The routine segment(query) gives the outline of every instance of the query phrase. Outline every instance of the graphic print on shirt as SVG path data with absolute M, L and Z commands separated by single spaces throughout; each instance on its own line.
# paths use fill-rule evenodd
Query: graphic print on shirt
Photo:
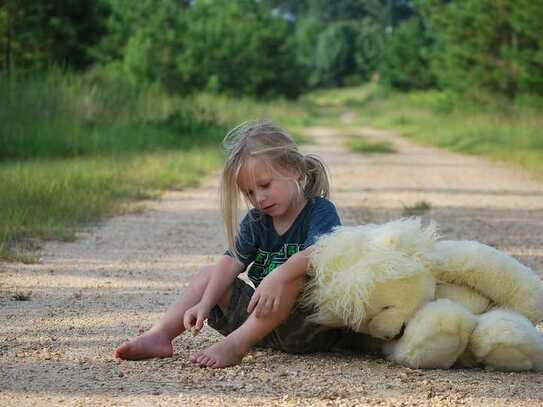
M 276 252 L 268 252 L 258 248 L 254 262 L 251 266 L 248 272 L 248 276 L 257 287 L 263 279 L 276 268 L 287 261 L 289 257 L 299 252 L 302 246 L 301 244 L 292 244 L 284 244 L 280 250 Z

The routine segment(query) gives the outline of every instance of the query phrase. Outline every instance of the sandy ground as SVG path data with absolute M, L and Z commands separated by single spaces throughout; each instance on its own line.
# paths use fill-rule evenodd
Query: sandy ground
M 228 402 L 239 406 L 252 405 L 506 405 L 539 406 L 543 404 L 543 375 L 534 373 L 504 373 L 481 370 L 412 370 L 360 355 L 326 354 L 300 356 L 265 350 L 250 353 L 239 366 L 221 370 L 211 370 L 192 367 L 187 359 L 192 351 L 204 348 L 219 338 L 209 327 L 199 337 L 183 336 L 175 341 L 175 357 L 167 359 L 136 362 L 116 361 L 111 354 L 118 343 L 149 327 L 164 311 L 201 265 L 212 261 L 223 249 L 221 223 L 216 205 L 217 175 L 208 178 L 199 189 L 167 193 L 159 202 L 149 202 L 146 212 L 117 217 L 82 233 L 75 243 L 50 242 L 44 246 L 39 264 L 0 264 L 0 405 L 223 405 Z M 523 173 L 501 164 L 412 145 L 390 134 L 361 128 L 348 131 L 393 141 L 399 153 L 364 157 L 346 152 L 340 145 L 340 133 L 333 129 L 313 128 L 306 131 L 316 140 L 304 150 L 321 154 L 331 169 L 334 199 L 346 224 L 386 221 L 401 216 L 403 208 L 423 200 L 433 206 L 423 217 L 436 219 L 445 237 L 476 239 L 512 254 L 541 274 L 543 270 L 543 185 L 535 182 Z M 12 296 L 17 293 L 29 295 L 29 301 L 17 301 Z

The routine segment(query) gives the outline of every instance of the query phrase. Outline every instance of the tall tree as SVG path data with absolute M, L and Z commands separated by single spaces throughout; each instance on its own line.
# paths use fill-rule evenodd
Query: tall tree
M 4 0 L 0 5 L 0 50 L 0 63 L 6 72 L 15 67 L 20 70 L 40 70 L 51 64 L 60 64 L 79 69 L 85 68 L 93 62 L 92 56 L 88 52 L 89 48 L 96 44 L 104 32 L 103 20 L 109 9 L 101 1 L 89 0 L 57 0 L 53 2 L 46 0 Z
M 433 70 L 442 87 L 455 89 L 462 92 L 468 92 L 475 89 L 484 89 L 491 92 L 498 92 L 513 98 L 520 92 L 543 92 L 543 66 L 541 57 L 543 46 L 543 35 L 540 27 L 543 20 L 543 13 L 538 2 L 526 0 L 459 0 L 455 1 L 435 0 L 418 0 L 417 7 L 424 17 L 435 43 L 432 58 Z
M 289 23 L 284 17 L 273 12 L 266 3 L 256 0 L 242 0 L 234 2 L 228 0 L 196 1 L 187 11 L 188 24 L 184 33 L 184 48 L 178 59 L 178 65 L 185 87 L 206 88 L 221 92 L 225 91 L 236 94 L 263 95 L 276 93 L 295 97 L 304 86 L 304 79 L 294 57 L 294 48 Z
M 409 19 L 401 23 L 398 28 L 394 30 L 388 42 L 379 65 L 379 72 L 384 83 L 394 88 L 402 90 L 421 89 L 433 87 L 436 83 L 434 75 L 430 68 L 429 52 L 432 42 L 419 16 L 414 16 Z

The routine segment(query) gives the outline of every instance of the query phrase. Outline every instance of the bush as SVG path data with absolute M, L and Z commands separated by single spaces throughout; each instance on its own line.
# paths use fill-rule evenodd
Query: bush
M 435 86 L 435 79 L 430 67 L 428 52 L 428 48 L 431 42 L 419 17 L 414 16 L 399 25 L 390 38 L 382 58 L 379 70 L 383 83 L 393 88 L 405 91 L 413 89 L 425 89 Z

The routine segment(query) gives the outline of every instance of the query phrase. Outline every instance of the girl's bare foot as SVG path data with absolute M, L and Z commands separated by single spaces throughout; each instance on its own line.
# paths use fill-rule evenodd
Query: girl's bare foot
M 226 338 L 202 351 L 196 353 L 190 356 L 189 360 L 193 363 L 197 364 L 202 367 L 219 368 L 235 365 L 240 363 L 243 357 L 247 352 L 248 350 L 241 346 L 240 346 L 234 341 L 229 338 Z
M 122 343 L 115 351 L 114 356 L 117 358 L 128 360 L 138 360 L 154 358 L 160 358 L 171 357 L 173 353 L 173 347 L 169 337 L 159 331 L 148 331 L 143 334 L 130 341 Z

